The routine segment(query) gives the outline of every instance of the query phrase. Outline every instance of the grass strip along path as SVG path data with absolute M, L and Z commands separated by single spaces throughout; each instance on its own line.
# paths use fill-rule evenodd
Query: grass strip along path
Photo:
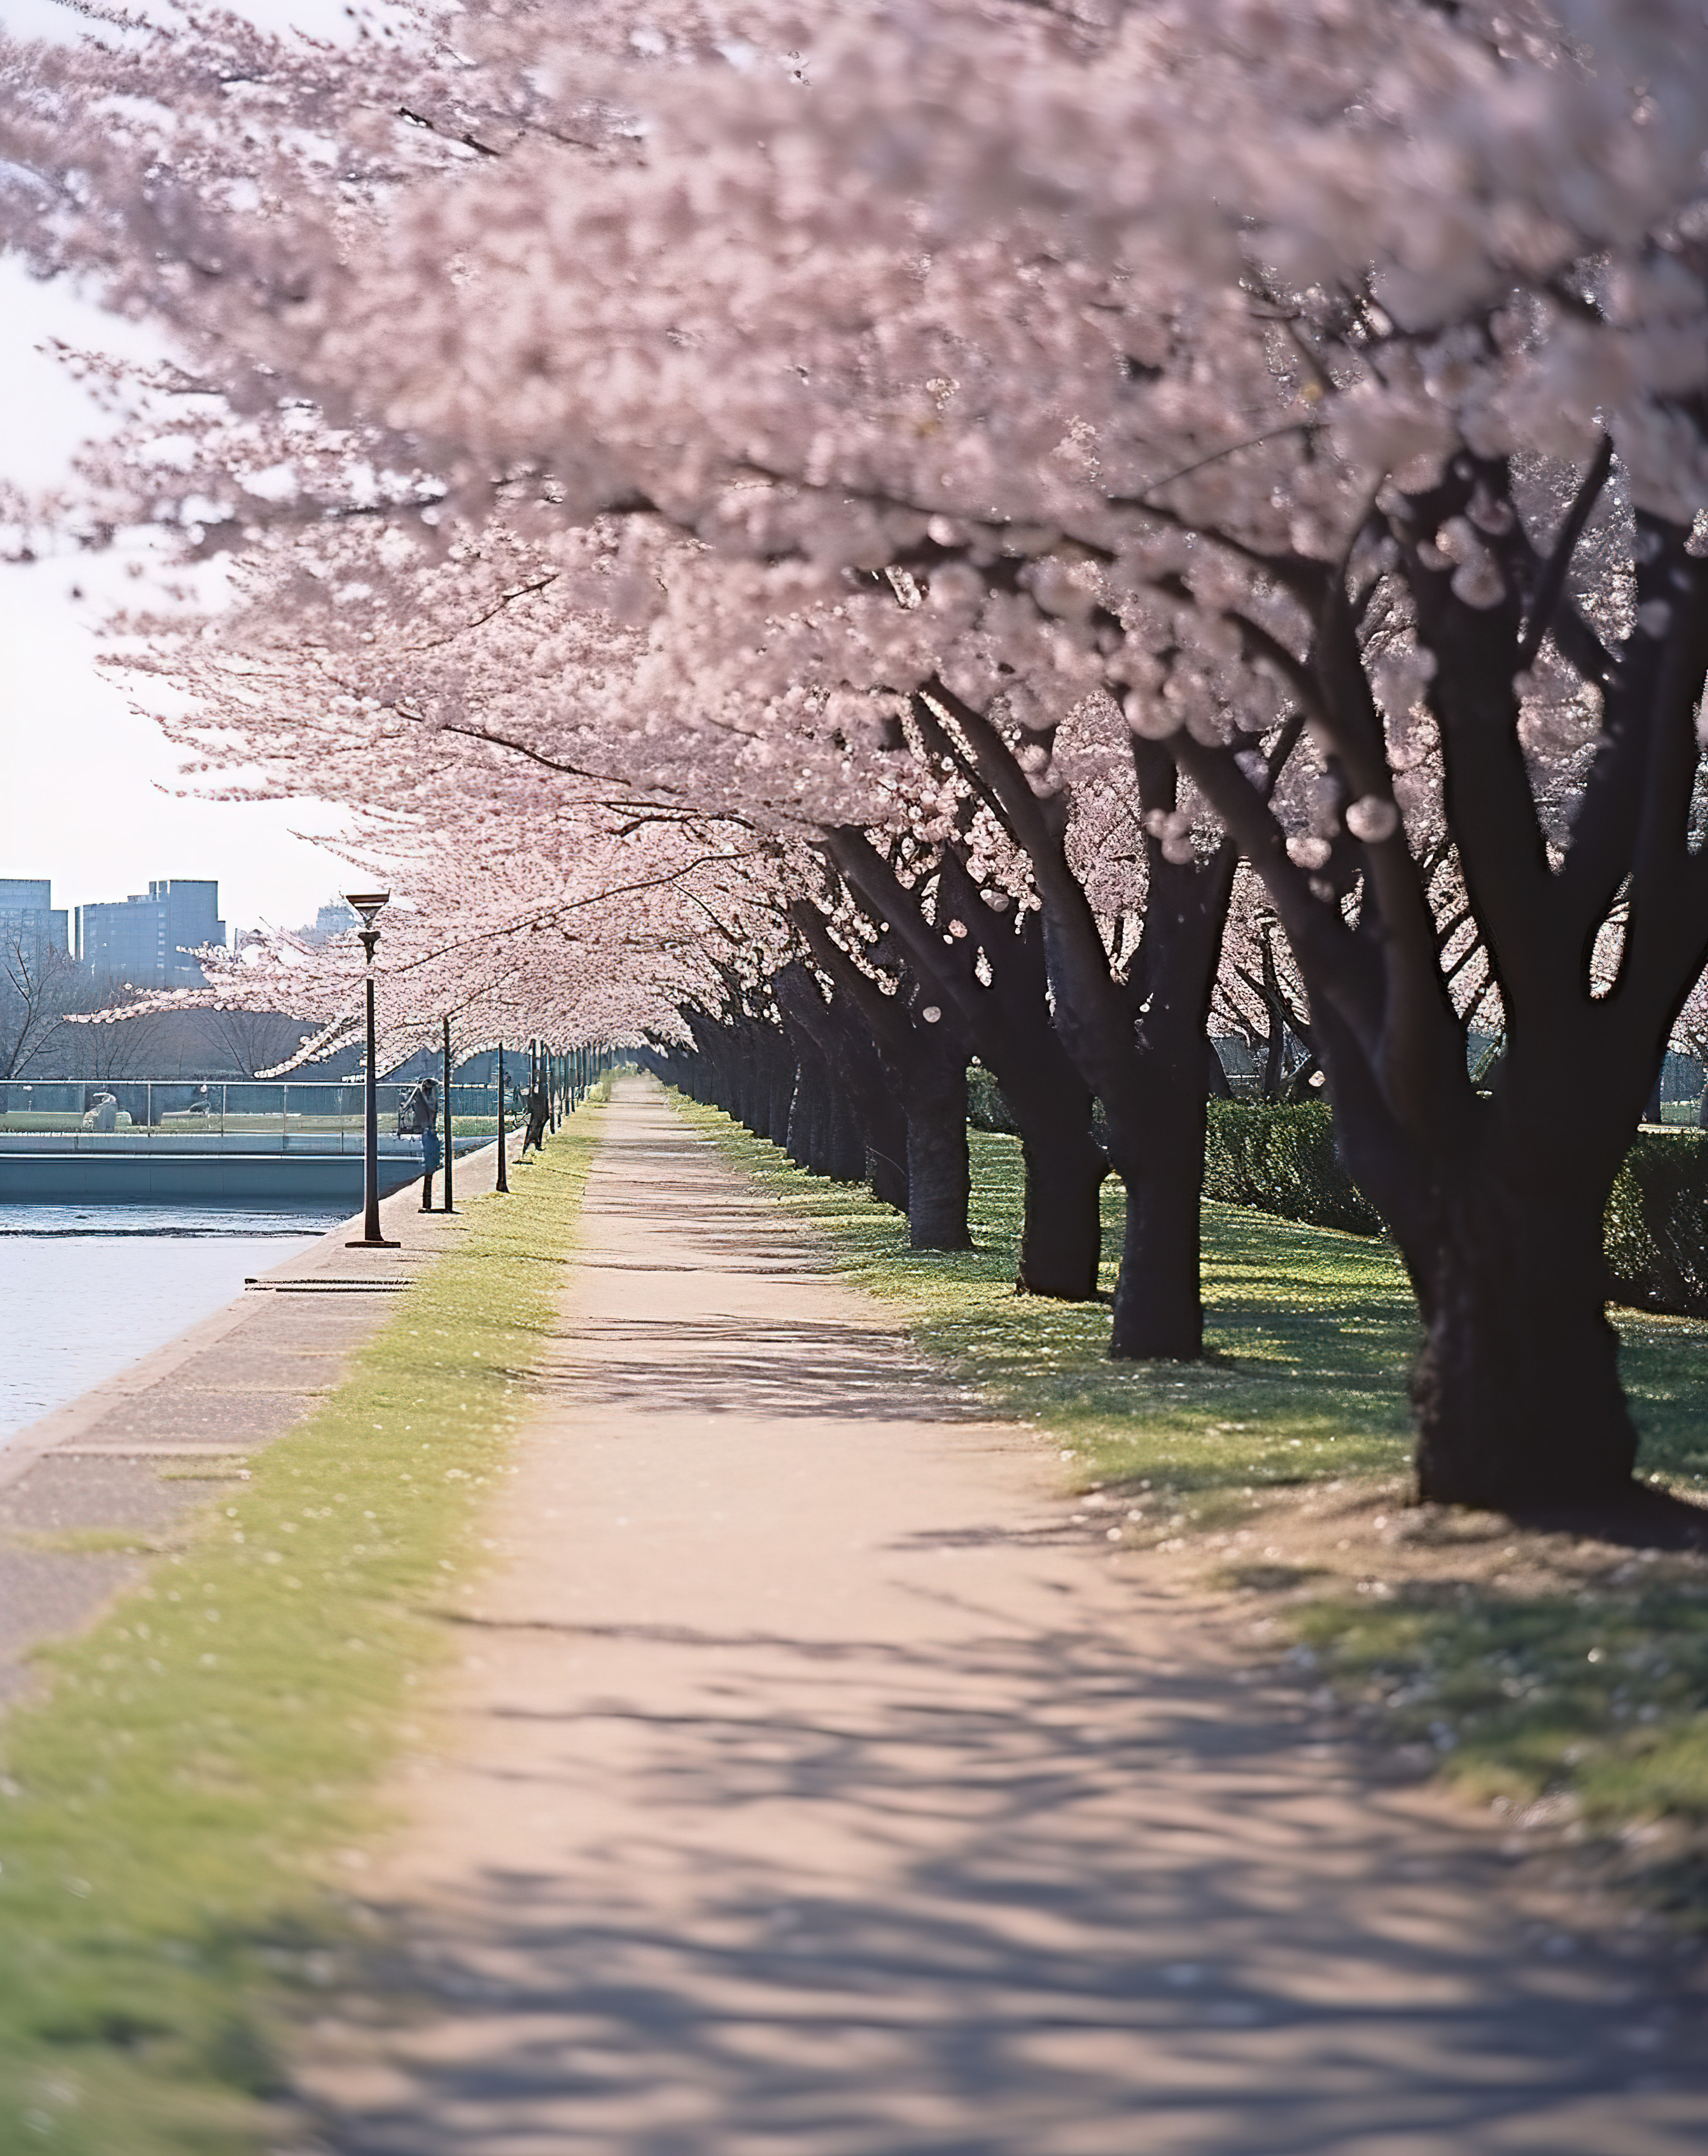
M 289 1435 L 257 1457 L 250 1481 L 212 1503 L 187 1540 L 85 1637 L 48 1651 L 52 1691 L 0 1724 L 0 2148 L 95 2156 L 222 2156 L 264 2145 L 276 2080 L 266 2025 L 322 1982 L 347 1923 L 336 1886 L 341 1846 L 376 1825 L 372 1785 L 404 1737 L 411 1687 L 445 1654 L 447 1627 L 435 1618 L 479 1564 L 480 1510 L 531 1402 L 528 1378 L 548 1341 L 598 1118 L 582 1114 L 513 1175 L 513 1195 L 472 1200 L 463 1240 L 409 1291 L 337 1391 Z
M 951 1255 L 910 1251 L 904 1222 L 862 1190 L 809 1176 L 719 1112 L 675 1097 L 679 1110 L 720 1142 L 786 1211 L 831 1235 L 850 1277 L 899 1308 L 916 1342 L 977 1386 L 990 1404 L 1049 1432 L 1079 1491 L 1086 1536 L 1143 1545 L 1191 1584 L 1231 1597 L 1253 1635 L 1320 1672 L 1409 1771 L 1437 1771 L 1528 1824 L 1603 1834 L 1616 1875 L 1687 1925 L 1708 1928 L 1708 1571 L 1702 1561 L 1517 1530 L 1504 1519 L 1408 1506 L 1411 1435 L 1405 1382 L 1418 1335 L 1414 1305 L 1395 1251 L 1387 1241 L 1285 1222 L 1239 1206 L 1207 1203 L 1203 1209 L 1208 1354 L 1201 1366 L 1118 1364 L 1106 1358 L 1107 1310 L 1014 1296 L 1022 1198 L 1019 1146 L 1011 1137 L 972 1131 L 974 1250 Z M 1623 1372 L 1644 1444 L 1639 1471 L 1683 1496 L 1708 1496 L 1708 1324 L 1618 1310 Z M 1105 1252 L 1120 1250 L 1121 1194 L 1112 1178 L 1105 1190 Z

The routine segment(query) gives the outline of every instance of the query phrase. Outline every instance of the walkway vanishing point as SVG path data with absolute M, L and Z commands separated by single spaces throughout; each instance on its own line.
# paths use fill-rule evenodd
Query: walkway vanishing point
M 1033 1432 L 978 1419 L 643 1081 L 626 1081 L 607 1116 L 547 1394 L 499 1507 L 501 1561 L 478 1594 L 448 1713 L 402 1785 L 407 1820 L 361 1880 L 388 1948 L 308 2034 L 298 2084 L 319 2124 L 295 2156 L 1685 2156 L 1708 2138 L 1701 2005 L 1671 1990 L 1664 1958 L 1547 1935 L 1511 1902 L 1497 1840 L 1418 1797 L 1361 1783 L 1353 1758 L 1295 1688 L 1239 1656 L 1187 1601 L 1146 1583 L 1143 1556 L 1095 1549 L 1067 1529 L 1054 1460 Z

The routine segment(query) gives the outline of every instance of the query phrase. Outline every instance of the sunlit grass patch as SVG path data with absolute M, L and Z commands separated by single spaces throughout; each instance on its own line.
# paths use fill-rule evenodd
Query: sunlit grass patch
M 1448 1774 L 1478 1795 L 1522 1806 L 1562 1795 L 1593 1826 L 1670 1818 L 1698 1829 L 1708 1822 L 1708 1578 L 1649 1572 L 1634 1558 L 1593 1586 L 1572 1594 L 1511 1594 L 1411 1584 L 1387 1602 L 1326 1601 L 1297 1613 L 1296 1630 L 1322 1657 L 1326 1671 L 1377 1721 L 1388 1742 L 1431 1747 Z M 1708 1922 L 1708 1880 L 1699 1875 L 1690 1894 L 1674 1897 Z
M 411 1686 L 445 1651 L 446 1626 L 433 1620 L 475 1565 L 475 1515 L 531 1404 L 528 1375 L 547 1341 L 598 1118 L 577 1116 L 515 1181 L 512 1198 L 469 1200 L 464 1238 L 403 1295 L 341 1389 L 293 1433 L 254 1459 L 250 1481 L 221 1490 L 185 1540 L 87 1636 L 50 1653 L 51 1695 L 0 1725 L 0 2149 L 44 2148 L 85 2156 L 210 2156 L 258 2148 L 269 2137 L 268 2005 L 325 1975 L 348 1920 L 335 1886 L 339 1852 L 375 1824 L 370 1789 L 399 1740 Z
M 1708 1322 L 1615 1308 L 1609 1312 L 1621 1337 L 1620 1372 L 1641 1443 L 1639 1468 L 1691 1495 L 1708 1483 Z

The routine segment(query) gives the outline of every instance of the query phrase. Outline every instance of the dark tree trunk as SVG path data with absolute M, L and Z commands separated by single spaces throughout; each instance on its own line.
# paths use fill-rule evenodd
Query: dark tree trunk
M 740 1106 L 738 1118 L 751 1134 L 762 1138 L 769 1137 L 768 1110 L 770 1094 L 766 1075 L 756 1054 L 751 1034 L 746 1034 L 739 1044 L 740 1060 L 736 1081 Z
M 1638 1443 L 1618 1374 L 1618 1337 L 1605 1313 L 1607 1284 L 1603 1224 L 1605 1193 L 1557 1162 L 1544 1185 L 1485 1171 L 1451 1185 L 1439 1201 L 1436 1243 L 1414 1268 L 1426 1335 L 1411 1386 L 1417 1419 L 1418 1490 L 1422 1498 L 1504 1511 L 1538 1501 L 1568 1505 L 1616 1498 L 1632 1475 Z
M 831 1102 L 832 1082 L 816 1055 L 802 1058 L 803 1072 L 810 1064 L 810 1120 L 808 1133 L 808 1167 L 814 1174 L 828 1177 L 832 1116 Z
M 744 1044 L 733 1040 L 726 1060 L 724 1085 L 719 1103 L 734 1119 L 751 1132 L 756 1129 L 755 1092 L 751 1060 Z
M 867 1120 L 864 1179 L 868 1183 L 875 1199 L 904 1214 L 909 1210 L 907 1123 L 900 1109 L 892 1104 L 893 1111 Z
M 1059 1027 L 1069 1051 L 1096 1088 L 1110 1125 L 1109 1162 L 1124 1185 L 1126 1218 L 1109 1351 L 1119 1359 L 1198 1360 L 1203 1354 L 1199 1214 L 1208 1116 L 1204 1065 L 1207 1016 L 1232 869 L 1231 852 L 1226 862 L 1175 875 L 1180 891 L 1155 866 L 1145 934 L 1149 1009 L 1141 1024 L 1108 984 L 1085 937 L 1054 940 L 1055 924 L 1046 905 Z
M 1110 1161 L 1123 1185 L 1126 1222 L 1109 1353 L 1119 1359 L 1197 1361 L 1203 1354 L 1203 1309 L 1200 1289 L 1202 1184 L 1207 1117 L 1207 1096 L 1195 1086 L 1158 1086 L 1147 1114 L 1138 1126 L 1110 1119 Z
M 1413 1375 L 1419 1496 L 1428 1500 L 1497 1509 L 1613 1501 L 1628 1486 L 1638 1443 L 1617 1373 L 1617 1337 L 1606 1316 L 1605 1207 L 1627 1143 L 1580 1123 L 1573 1101 L 1561 1101 L 1546 1080 L 1562 1064 L 1580 1070 L 1587 1089 L 1617 1091 L 1617 1070 L 1598 1068 L 1593 1048 L 1563 1034 L 1510 1050 L 1494 1098 L 1478 1098 L 1466 1083 L 1461 1116 L 1444 1119 L 1431 1146 L 1405 1133 L 1339 1019 L 1331 1014 L 1317 1030 L 1335 1093 L 1336 1142 L 1350 1170 L 1393 1228 L 1417 1295 L 1425 1336 Z M 1644 1078 L 1641 1058 L 1627 1050 L 1626 1134 Z
M 1023 1216 L 1016 1291 L 1070 1301 L 1090 1300 L 1095 1296 L 1101 1253 L 1100 1191 L 1109 1162 L 1092 1134 L 1092 1094 L 1052 1030 L 1037 1030 L 1028 1041 L 1014 1029 L 999 1044 L 1003 1060 L 996 1074 L 1020 1137 L 1024 1175 Z M 1045 1020 L 1040 953 L 1039 1008 Z
M 876 1199 L 905 1215 L 909 1206 L 907 1119 L 902 1102 L 868 1030 L 856 1012 L 844 1009 L 839 1016 L 839 1052 L 836 1066 L 844 1075 L 848 1100 L 858 1128 L 861 1158 L 855 1179 L 866 1183 Z
M 970 1247 L 967 1215 L 971 1178 L 967 1139 L 967 1070 L 970 1052 L 964 1037 L 936 1011 L 931 1021 L 914 1014 L 908 993 L 884 993 L 830 937 L 822 916 L 811 906 L 798 903 L 790 912 L 817 959 L 834 981 L 837 998 L 860 1019 L 883 1076 L 882 1095 L 905 1118 L 905 1207 L 912 1248 L 949 1250 Z M 894 1188 L 887 1160 L 882 1168 L 885 1186 Z M 874 1194 L 886 1195 L 875 1171 Z
M 706 1057 L 707 1075 L 706 1098 L 709 1103 L 739 1121 L 739 1093 L 737 1066 L 727 1044 L 721 1044 Z
M 858 1184 L 867 1178 L 866 1147 L 847 1088 L 832 1080 L 828 1090 L 829 1120 L 827 1135 L 826 1173 L 835 1180 Z
M 1034 916 L 1017 927 L 991 914 L 964 863 L 951 849 L 939 863 L 934 918 L 926 921 L 917 891 L 904 888 L 863 834 L 840 831 L 833 835 L 832 857 L 875 917 L 885 919 L 905 948 L 915 977 L 959 1019 L 965 1042 L 997 1079 L 1021 1138 L 1024 1174 L 1024 1216 L 1016 1291 L 1068 1300 L 1089 1300 L 1095 1292 L 1100 1255 L 1100 1184 L 1108 1168 L 1091 1132 L 1092 1093 L 1056 1036 L 1049 1004 L 1042 934 Z M 968 932 L 946 942 L 940 922 L 957 919 Z M 990 978 L 981 983 L 975 965 L 982 950 Z
M 1126 981 L 1115 978 L 1095 914 L 1068 856 L 1068 790 L 1040 798 L 994 726 L 935 681 L 929 699 L 951 712 L 1014 839 L 1029 855 L 1042 917 L 1054 1032 L 1082 1081 L 1103 1104 L 1111 1130 L 1110 1158 L 1128 1192 L 1128 1226 L 1110 1351 L 1116 1357 L 1195 1359 L 1203 1354 L 1198 1206 L 1203 1171 L 1207 1026 L 1238 850 L 1224 841 L 1208 860 L 1169 860 L 1154 834 L 1145 840 L 1149 885 L 1143 927 Z M 1146 815 L 1173 814 L 1178 804 L 1178 777 L 1161 744 L 1135 735 L 1131 749 Z M 1300 721 L 1291 721 L 1272 753 L 1278 771 L 1297 738 Z M 932 746 L 954 752 L 940 727 Z M 1007 1097 L 1014 1100 L 1006 1073 L 997 1072 Z
M 856 1096 L 866 1131 L 874 1194 L 906 1210 L 914 1248 L 967 1248 L 967 1204 L 970 1194 L 965 1123 L 967 1049 L 951 1026 L 915 1020 L 902 995 L 884 993 L 830 937 L 821 914 L 803 901 L 790 911 L 816 959 L 833 981 L 837 1002 L 858 1020 L 863 1052 L 847 1064 L 852 1078 L 865 1062 L 880 1074 L 875 1084 L 862 1083 Z M 926 1173 L 928 1187 L 916 1194 L 914 1182 L 916 1167 Z M 958 1231 L 951 1219 L 957 1183 L 960 1191 Z M 958 1100 L 958 1127 L 949 1131 Z
M 1297 1105 L 1316 1097 L 1328 1098 L 1326 1087 L 1311 1084 L 1321 1068 L 1318 1058 L 1311 1053 L 1296 1069 L 1286 1083 L 1282 1097 L 1284 1105 Z
M 766 1061 L 768 1080 L 765 1135 L 780 1144 L 786 1141 L 797 1075 L 795 1060 L 782 1033 L 772 1026 L 765 1029 Z
M 950 1250 L 971 1248 L 968 1214 L 971 1185 L 967 1125 L 967 1067 L 946 1060 L 921 1058 L 906 1095 L 907 1207 L 910 1245 L 917 1250 Z
M 839 1089 L 815 1045 L 803 1037 L 796 1041 L 798 1074 L 791 1114 L 788 1151 L 792 1160 L 814 1175 L 839 1177 L 837 1101 Z M 863 1158 L 856 1141 L 853 1173 L 841 1174 L 839 1179 L 859 1181 Z
M 796 1165 L 810 1171 L 813 1165 L 812 1137 L 819 1075 L 809 1060 L 803 1055 L 798 1061 L 796 1080 L 788 1115 L 784 1149 L 789 1159 Z
M 1101 1188 L 1108 1167 L 1101 1151 L 1087 1138 L 1059 1128 L 1047 1134 L 1021 1138 L 1025 1172 L 1025 1204 L 1016 1291 L 1064 1300 L 1088 1301 L 1095 1296 L 1101 1253 Z
M 906 1211 L 906 1123 L 865 1022 L 840 992 L 828 1006 L 809 969 L 798 963 L 783 968 L 775 978 L 772 989 L 788 1023 L 818 1049 L 827 1070 L 833 1074 L 839 1105 L 838 1137 L 839 1172 L 845 1180 L 867 1182 L 879 1201 Z
M 1262 1098 L 1266 1101 L 1278 1101 L 1281 1096 L 1285 1058 L 1286 1031 L 1283 1024 L 1271 1014 L 1262 1081 Z
M 1213 1099 L 1229 1100 L 1233 1098 L 1233 1090 L 1219 1052 L 1213 1040 L 1206 1035 L 1207 1060 L 1206 1063 L 1207 1096 Z

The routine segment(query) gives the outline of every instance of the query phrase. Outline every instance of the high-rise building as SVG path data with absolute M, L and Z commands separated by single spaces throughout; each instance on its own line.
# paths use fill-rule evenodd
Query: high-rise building
M 357 917 L 347 903 L 339 899 L 320 906 L 314 926 L 301 932 L 305 941 L 317 945 L 328 944 L 358 925 Z
M 205 976 L 188 953 L 199 947 L 225 944 L 225 924 L 218 916 L 218 881 L 181 879 L 151 881 L 146 895 L 132 895 L 123 901 L 88 904 L 77 910 L 77 957 L 91 969 L 141 988 L 201 986 Z
M 65 953 L 69 949 L 68 909 L 52 907 L 50 879 L 0 878 L 0 934 L 17 937 L 38 952 L 49 949 Z

